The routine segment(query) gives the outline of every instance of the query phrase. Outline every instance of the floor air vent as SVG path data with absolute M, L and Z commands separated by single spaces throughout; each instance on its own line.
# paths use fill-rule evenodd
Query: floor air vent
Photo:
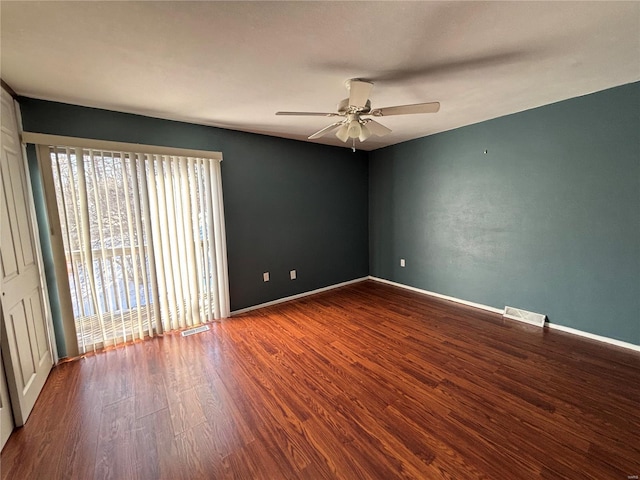
M 518 321 L 524 322 L 533 325 L 542 327 L 544 324 L 546 316 L 544 315 L 512 307 L 506 306 L 503 315 L 503 317 Z
M 184 337 L 210 330 L 208 325 L 203 325 L 201 326 L 196 327 L 186 330 L 182 331 L 181 334 Z

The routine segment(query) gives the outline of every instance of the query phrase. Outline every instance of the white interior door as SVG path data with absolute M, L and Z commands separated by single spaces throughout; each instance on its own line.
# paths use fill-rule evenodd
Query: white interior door
M 0 449 L 4 446 L 14 428 L 14 424 L 10 400 L 6 381 L 2 359 L 0 354 Z
M 2 324 L 0 330 L 2 352 L 15 423 L 19 426 L 23 425 L 30 413 L 52 367 L 53 356 L 48 327 L 50 317 L 47 297 L 43 285 L 39 242 L 37 238 L 32 197 L 19 138 L 15 110 L 12 98 L 2 89 L 0 181 L 2 189 L 0 216 L 0 243 Z

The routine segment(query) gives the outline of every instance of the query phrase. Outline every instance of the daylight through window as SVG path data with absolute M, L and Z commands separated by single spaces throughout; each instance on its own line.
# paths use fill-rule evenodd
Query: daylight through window
M 141 338 L 168 330 L 183 328 L 219 318 L 228 311 L 226 287 L 220 279 L 226 268 L 226 258 L 219 161 L 212 159 L 55 146 L 46 148 L 51 160 L 79 349 L 83 352 L 124 341 Z

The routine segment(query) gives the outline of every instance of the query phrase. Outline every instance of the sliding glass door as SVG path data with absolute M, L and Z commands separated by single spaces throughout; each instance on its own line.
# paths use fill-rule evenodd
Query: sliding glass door
M 184 328 L 228 315 L 228 290 L 226 278 L 226 255 L 219 160 L 206 158 L 64 146 L 40 146 L 40 157 L 50 161 L 79 350 L 84 352 L 125 341 L 138 339 L 168 330 Z

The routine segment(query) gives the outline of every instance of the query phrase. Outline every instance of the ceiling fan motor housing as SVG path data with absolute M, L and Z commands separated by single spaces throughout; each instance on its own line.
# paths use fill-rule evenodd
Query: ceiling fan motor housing
M 349 97 L 340 101 L 337 106 L 337 110 L 339 114 L 359 113 L 364 114 L 369 114 L 371 111 L 371 103 L 368 99 L 364 107 L 350 106 L 349 103 Z

